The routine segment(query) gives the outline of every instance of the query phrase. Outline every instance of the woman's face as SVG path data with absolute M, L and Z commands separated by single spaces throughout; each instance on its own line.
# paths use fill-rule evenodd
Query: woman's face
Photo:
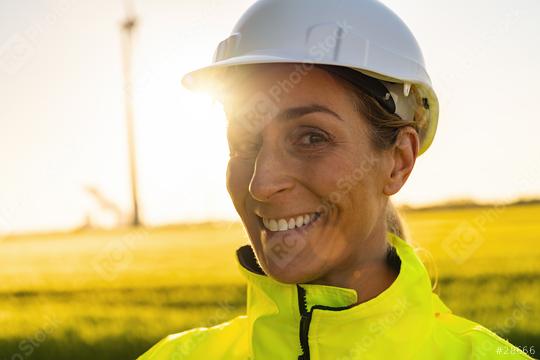
M 376 149 L 370 140 L 368 123 L 357 111 L 347 90 L 323 70 L 286 64 L 253 65 L 250 73 L 223 103 L 229 123 L 228 136 L 230 155 L 227 172 L 227 187 L 235 207 L 244 224 L 258 260 L 265 273 L 280 281 L 288 283 L 305 283 L 335 276 L 340 272 L 351 271 L 359 261 L 366 261 L 385 244 L 384 212 L 388 194 L 388 185 L 394 163 L 391 152 Z

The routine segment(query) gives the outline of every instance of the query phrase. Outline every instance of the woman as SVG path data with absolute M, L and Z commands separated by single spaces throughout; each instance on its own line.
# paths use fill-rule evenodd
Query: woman
M 513 346 L 482 326 L 454 315 L 432 291 L 428 273 L 412 247 L 404 239 L 402 228 L 388 199 L 404 185 L 414 166 L 417 156 L 427 150 L 434 136 L 438 115 L 438 102 L 425 69 L 421 52 L 412 34 L 396 15 L 380 3 L 370 0 L 329 1 L 325 0 L 261 0 L 252 6 L 238 22 L 231 36 L 219 45 L 213 65 L 190 74 L 183 81 L 190 88 L 209 88 L 222 101 L 227 116 L 230 157 L 227 173 L 227 189 L 252 243 L 237 250 L 237 262 L 248 283 L 247 314 L 210 328 L 199 328 L 168 336 L 143 355 L 141 359 L 442 359 L 495 358 L 502 350 L 507 358 L 528 358 Z

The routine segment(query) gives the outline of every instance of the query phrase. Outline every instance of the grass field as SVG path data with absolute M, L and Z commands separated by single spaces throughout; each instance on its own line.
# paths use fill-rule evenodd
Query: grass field
M 0 359 L 134 359 L 165 335 L 197 326 L 217 324 L 244 312 L 245 304 L 245 290 L 234 260 L 234 249 L 247 242 L 241 224 L 216 223 L 144 229 L 104 231 L 90 230 L 66 234 L 11 236 L 0 240 Z M 517 345 L 540 348 L 540 222 L 540 205 L 437 210 L 409 211 L 404 214 L 412 236 L 437 285 L 435 290 L 454 312 L 485 325 Z

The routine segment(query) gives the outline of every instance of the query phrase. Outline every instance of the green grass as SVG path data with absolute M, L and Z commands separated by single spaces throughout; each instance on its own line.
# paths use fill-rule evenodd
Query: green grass
M 89 231 L 61 234 L 14 236 L 0 240 L 0 359 L 126 359 L 135 358 L 166 335 L 194 327 L 216 324 L 243 313 L 245 308 L 245 290 L 234 260 L 234 249 L 248 241 L 240 224 L 217 223 L 194 226 L 174 226 L 151 229 L 102 231 Z M 410 211 L 405 214 L 414 243 L 423 249 L 420 253 L 437 282 L 436 291 L 454 312 L 487 326 L 517 345 L 540 347 L 540 324 L 537 320 L 540 313 L 540 205 L 512 207 Z

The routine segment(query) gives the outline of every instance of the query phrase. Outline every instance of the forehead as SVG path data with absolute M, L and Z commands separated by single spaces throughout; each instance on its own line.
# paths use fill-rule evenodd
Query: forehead
M 227 112 L 232 112 L 236 107 L 244 108 L 252 103 L 263 101 L 270 102 L 275 106 L 280 108 L 301 105 L 307 103 L 316 103 L 324 105 L 338 107 L 343 106 L 347 94 L 346 89 L 329 74 L 323 70 L 311 65 L 299 64 L 253 64 L 255 65 L 240 66 L 227 73 L 226 90 L 222 99 Z

